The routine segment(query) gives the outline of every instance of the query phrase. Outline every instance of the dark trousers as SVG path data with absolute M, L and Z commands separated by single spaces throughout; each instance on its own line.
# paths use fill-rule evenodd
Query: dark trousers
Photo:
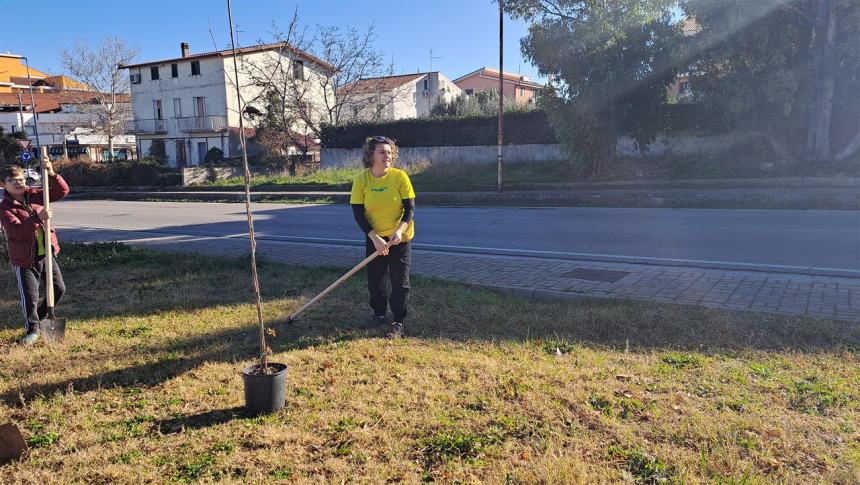
M 29 331 L 38 327 L 39 322 L 47 316 L 47 303 L 46 299 L 39 302 L 40 287 L 46 283 L 47 276 L 46 269 L 46 259 L 43 255 L 34 260 L 34 266 L 30 268 L 17 266 L 13 266 L 18 283 L 20 302 L 25 321 L 25 329 Z M 57 265 L 56 258 L 52 258 L 54 297 L 54 306 L 58 304 L 64 294 L 66 289 L 59 266 Z
M 411 263 L 411 245 L 409 241 L 389 248 L 389 254 L 385 256 L 379 256 L 369 263 L 367 267 L 368 285 L 370 296 L 370 305 L 376 315 L 385 315 L 389 302 L 386 293 L 386 286 L 385 275 L 389 272 L 391 288 L 390 305 L 395 322 L 403 323 L 407 315 L 407 303 L 410 286 L 409 276 Z M 372 242 L 366 238 L 366 256 L 373 254 L 376 250 Z

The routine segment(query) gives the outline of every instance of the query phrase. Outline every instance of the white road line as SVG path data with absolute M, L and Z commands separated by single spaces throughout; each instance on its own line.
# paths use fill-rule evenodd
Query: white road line
M 492 247 L 414 243 L 413 248 L 418 249 L 455 252 L 476 253 L 517 256 L 550 257 L 634 264 L 645 264 L 715 268 L 740 269 L 759 271 L 771 271 L 784 273 L 817 274 L 827 273 L 832 276 L 860 277 L 860 270 L 839 268 L 739 262 L 731 261 L 671 258 L 610 254 L 499 248 Z M 230 234 L 222 234 L 199 231 L 177 232 L 152 229 L 119 229 L 107 227 L 87 226 L 58 226 L 67 229 L 85 229 L 130 231 L 146 233 L 208 238 L 214 239 L 225 238 L 247 238 L 247 234 L 242 233 Z M 258 238 L 262 240 L 277 240 L 307 243 L 342 244 L 353 246 L 363 246 L 362 241 L 352 239 L 293 236 L 259 233 Z

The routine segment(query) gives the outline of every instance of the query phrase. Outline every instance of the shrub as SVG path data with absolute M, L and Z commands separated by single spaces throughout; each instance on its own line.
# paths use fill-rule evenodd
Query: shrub
M 173 186 L 181 184 L 181 176 L 178 171 L 167 168 L 161 159 L 149 157 L 143 158 L 139 161 L 116 161 L 109 163 L 94 162 L 82 157 L 73 160 L 63 159 L 56 161 L 54 165 L 56 169 L 72 187 L 77 186 Z
M 491 146 L 497 144 L 498 128 L 498 116 L 456 116 L 452 117 L 418 118 L 379 122 L 358 122 L 335 126 L 327 125 L 323 127 L 321 134 L 321 144 L 326 148 L 356 148 L 363 145 L 366 137 L 376 135 L 383 135 L 395 140 L 399 146 L 409 147 L 432 146 Z M 504 113 L 504 144 L 548 144 L 557 143 L 554 131 L 547 121 L 545 113 L 539 110 L 517 110 Z

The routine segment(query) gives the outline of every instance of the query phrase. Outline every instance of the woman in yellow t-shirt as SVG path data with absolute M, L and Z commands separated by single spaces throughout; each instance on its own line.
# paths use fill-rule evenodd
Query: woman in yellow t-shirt
M 391 338 L 398 338 L 402 335 L 403 325 L 407 312 L 407 301 L 410 287 L 409 276 L 411 261 L 411 241 L 414 236 L 414 226 L 415 194 L 407 173 L 392 166 L 397 158 L 397 148 L 395 142 L 381 135 L 367 139 L 364 145 L 362 161 L 365 168 L 353 181 L 350 201 L 355 219 L 365 234 L 366 252 L 368 256 L 379 250 L 380 255 L 367 266 L 368 284 L 370 296 L 370 305 L 374 312 L 373 323 L 384 325 L 389 302 L 385 286 L 385 274 L 389 273 L 391 285 L 390 305 L 394 319 L 387 335 Z

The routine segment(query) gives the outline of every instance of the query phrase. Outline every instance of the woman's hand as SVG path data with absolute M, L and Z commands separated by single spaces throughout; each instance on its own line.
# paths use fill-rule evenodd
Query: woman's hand
M 374 245 L 375 248 L 380 255 L 384 256 L 388 256 L 388 248 L 389 244 L 381 237 L 374 232 L 371 232 L 368 236 Z
M 49 159 L 45 159 L 43 163 L 46 170 L 48 176 L 51 177 L 55 177 L 56 175 L 52 163 Z
M 52 209 L 44 209 L 38 213 L 37 216 L 43 222 L 51 218 L 52 213 Z
M 389 241 L 389 246 L 394 246 L 400 244 L 402 241 L 403 234 L 408 226 L 409 225 L 405 223 L 400 223 L 392 235 Z

